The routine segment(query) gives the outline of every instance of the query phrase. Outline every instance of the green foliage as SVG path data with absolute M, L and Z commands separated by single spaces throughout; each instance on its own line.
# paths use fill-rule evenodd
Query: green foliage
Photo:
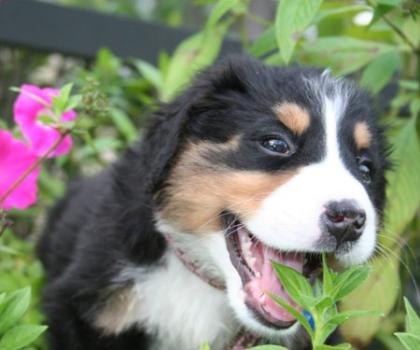
M 279 2 L 275 23 L 275 27 L 277 42 L 280 49 L 280 53 L 285 63 L 289 62 L 292 56 L 296 43 L 300 38 L 305 30 L 313 20 L 320 7 L 322 0 L 304 1 L 306 0 L 284 0 Z
M 395 146 L 392 155 L 392 160 L 397 165 L 396 169 L 388 174 L 388 180 L 389 182 L 387 196 L 389 201 L 387 214 L 386 218 L 387 222 L 387 229 L 391 235 L 397 235 L 403 231 L 414 217 L 420 205 L 420 143 L 416 127 L 417 119 L 417 115 L 413 115 L 408 121 L 407 120 L 392 138 L 392 142 Z
M 361 86 L 375 94 L 382 90 L 385 86 L 391 79 L 394 75 L 396 71 L 400 68 L 401 62 L 400 56 L 397 51 L 393 50 L 382 54 L 378 56 L 368 64 L 363 72 L 360 82 Z
M 248 349 L 251 350 L 286 350 L 288 349 L 282 346 L 274 345 L 260 345 L 262 346 L 258 346 Z
M 217 56 L 221 47 L 222 41 L 227 28 L 224 24 L 220 26 L 215 26 L 212 31 L 205 31 L 194 35 L 179 45 L 171 59 L 167 72 L 163 79 L 163 87 L 160 96 L 163 101 L 170 101 L 183 87 L 184 89 L 196 72 L 212 63 Z
M 361 286 L 350 294 L 348 298 L 341 303 L 340 308 L 341 312 L 350 312 L 354 310 L 370 308 L 376 310 L 380 310 L 383 314 L 387 314 L 391 311 L 400 292 L 400 286 L 398 270 L 398 265 L 399 261 L 394 257 L 390 258 L 385 258 L 381 257 L 374 260 L 371 264 L 372 271 L 367 281 Z M 354 343 L 361 341 L 367 344 L 370 340 L 379 329 L 383 320 L 373 317 L 366 317 L 355 322 L 348 322 L 342 325 L 341 330 L 346 336 L 346 339 Z M 363 332 L 359 331 L 363 328 Z
M 406 350 L 416 350 L 420 348 L 420 317 L 417 315 L 407 299 L 404 299 L 407 314 L 406 319 L 406 333 L 395 333 L 395 335 L 400 341 Z
M 25 348 L 34 341 L 45 331 L 47 327 L 38 325 L 22 324 L 18 324 L 27 310 L 30 304 L 31 292 L 29 287 L 21 289 L 9 294 L 4 293 L 0 294 L 0 349 L 5 350 L 17 350 Z
M 348 269 L 341 273 L 334 272 L 327 265 L 326 259 L 324 254 L 323 259 L 323 276 L 322 285 L 318 280 L 315 289 L 311 287 L 306 277 L 301 274 L 292 268 L 273 262 L 273 266 L 282 284 L 285 288 L 288 294 L 295 302 L 312 315 L 314 322 L 313 328 L 310 323 L 299 311 L 295 309 L 282 299 L 270 293 L 269 295 L 282 307 L 289 311 L 302 325 L 307 331 L 311 338 L 313 349 L 317 350 L 336 349 L 349 349 L 351 344 L 342 344 L 335 346 L 328 346 L 324 344 L 329 335 L 341 324 L 353 318 L 358 317 L 372 315 L 380 316 L 380 312 L 360 310 L 355 309 L 345 312 L 338 311 L 337 302 L 344 298 L 363 283 L 367 279 L 370 269 L 367 265 L 355 266 Z

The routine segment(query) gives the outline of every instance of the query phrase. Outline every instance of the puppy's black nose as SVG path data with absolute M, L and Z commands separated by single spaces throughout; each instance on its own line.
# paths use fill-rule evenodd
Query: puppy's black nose
M 359 208 L 354 202 L 346 200 L 336 202 L 330 202 L 327 206 L 322 218 L 323 221 L 329 234 L 335 237 L 337 244 L 337 248 L 345 242 L 351 242 L 357 240 L 361 235 L 365 226 L 366 216 L 365 211 Z

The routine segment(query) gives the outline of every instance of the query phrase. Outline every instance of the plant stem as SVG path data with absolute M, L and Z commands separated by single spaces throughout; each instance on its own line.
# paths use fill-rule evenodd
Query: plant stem
M 2 236 L 4 232 L 8 227 L 12 225 L 12 223 L 11 221 L 7 219 L 6 214 L 1 208 L 0 211 L 0 237 Z
M 265 28 L 267 28 L 271 26 L 271 22 L 262 17 L 256 15 L 250 12 L 247 12 L 246 15 L 250 20 L 259 24 Z
M 57 148 L 61 143 L 66 136 L 71 133 L 71 129 L 66 129 L 60 133 L 60 136 L 55 143 L 51 145 L 51 146 L 46 152 L 46 153 L 39 158 L 12 184 L 0 198 L 0 207 L 8 196 L 27 178 L 31 173 L 34 170 Z
M 246 24 L 246 19 L 245 15 L 241 15 L 239 18 L 240 34 L 242 44 L 246 49 L 249 45 L 249 41 Z
M 420 54 L 420 49 L 412 42 L 411 41 L 403 31 L 395 24 L 385 15 L 384 14 L 381 18 L 393 29 L 395 33 L 403 39 L 403 40 L 413 51 L 415 53 L 418 55 Z M 374 4 L 370 0 L 366 0 L 367 4 L 373 8 L 375 8 Z
M 397 26 L 385 15 L 382 18 L 394 31 L 396 34 L 400 36 L 403 40 L 413 51 L 415 53 L 418 55 L 420 52 L 419 48 L 413 43 L 411 41 L 403 31 Z
M 312 313 L 314 320 L 315 329 L 314 330 L 314 337 L 310 340 L 312 340 L 312 348 L 315 349 L 316 349 L 317 346 L 322 345 L 319 338 L 320 338 L 320 331 L 322 328 L 322 324 L 321 326 L 320 320 L 317 314 L 316 310 L 312 310 L 315 311 Z

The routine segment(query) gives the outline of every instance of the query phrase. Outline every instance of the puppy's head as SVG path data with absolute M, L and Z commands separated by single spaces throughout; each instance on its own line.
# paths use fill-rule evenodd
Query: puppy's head
M 368 98 L 347 81 L 334 79 L 328 73 L 308 68 L 279 68 L 267 67 L 255 61 L 232 59 L 202 74 L 190 90 L 181 99 L 186 106 L 182 111 L 182 122 L 177 123 L 176 136 L 178 140 L 169 157 L 165 177 L 155 190 L 157 224 L 161 232 L 171 235 L 191 259 L 225 282 L 230 303 L 240 321 L 249 328 L 264 335 L 273 336 L 287 332 L 295 322 L 291 315 L 276 305 L 265 293 L 271 291 L 290 303 L 292 302 L 271 267 L 271 261 L 276 260 L 310 276 L 321 252 L 327 252 L 346 265 L 361 263 L 368 259 L 374 251 L 376 231 L 384 199 L 384 155 L 381 134 L 369 104 Z M 160 138 L 173 137 L 174 130 L 168 130 L 168 135 L 160 133 Z

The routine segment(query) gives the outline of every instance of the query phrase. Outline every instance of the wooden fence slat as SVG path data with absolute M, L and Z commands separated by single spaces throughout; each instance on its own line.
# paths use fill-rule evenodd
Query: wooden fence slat
M 89 59 L 94 57 L 100 48 L 107 47 L 117 55 L 124 58 L 137 57 L 153 63 L 156 59 L 160 51 L 172 52 L 179 42 L 193 33 L 191 31 L 180 28 L 171 28 L 158 24 L 76 8 L 60 6 L 33 0 L 0 0 L 0 43 L 12 46 L 29 48 L 43 51 L 56 52 Z M 223 53 L 240 52 L 240 46 L 235 40 L 227 39 L 223 47 Z

